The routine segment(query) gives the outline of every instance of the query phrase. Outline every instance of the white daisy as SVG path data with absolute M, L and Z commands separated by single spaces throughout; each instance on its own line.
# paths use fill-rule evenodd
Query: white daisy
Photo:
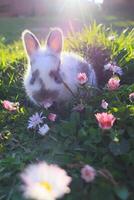
M 46 124 L 42 125 L 44 126 L 39 127 L 39 129 L 38 133 L 43 136 L 46 135 L 46 134 L 50 129 L 48 125 Z
M 42 116 L 42 111 L 39 115 L 39 113 L 36 113 L 29 118 L 28 123 L 28 129 L 32 128 L 36 128 L 39 124 L 43 123 L 43 119 L 46 118 Z
M 31 165 L 27 167 L 21 175 L 21 178 L 24 183 L 22 187 L 24 194 L 25 197 L 37 200 L 54 200 L 61 197 L 66 193 L 68 193 L 70 192 L 70 188 L 67 186 L 69 185 L 71 181 L 71 177 L 68 176 L 65 170 L 62 169 L 56 165 L 49 165 L 45 162 L 39 162 L 41 163 Z

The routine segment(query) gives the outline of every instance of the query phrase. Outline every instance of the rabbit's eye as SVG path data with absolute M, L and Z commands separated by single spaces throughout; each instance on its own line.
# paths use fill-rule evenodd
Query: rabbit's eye
M 59 73 L 59 71 L 51 71 L 49 75 L 51 76 L 49 77 L 52 77 L 55 81 L 55 82 L 60 84 L 61 82 L 62 84 L 62 80 L 61 77 Z
M 54 79 L 57 83 L 58 80 L 58 77 L 56 76 L 55 75 Z
M 39 76 L 39 72 L 40 71 L 36 70 L 32 73 L 31 81 L 30 79 L 30 84 L 33 85 L 36 80 L 37 80 Z

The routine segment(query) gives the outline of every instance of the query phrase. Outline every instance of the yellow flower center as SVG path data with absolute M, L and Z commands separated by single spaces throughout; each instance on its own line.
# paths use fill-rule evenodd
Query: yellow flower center
M 44 181 L 40 182 L 40 185 L 44 188 L 49 192 L 53 191 L 52 190 L 52 186 L 48 183 L 49 182 Z

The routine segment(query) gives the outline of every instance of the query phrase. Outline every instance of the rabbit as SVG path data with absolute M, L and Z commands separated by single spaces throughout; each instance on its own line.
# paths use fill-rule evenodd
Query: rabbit
M 78 73 L 86 73 L 88 78 L 88 82 L 92 87 L 97 87 L 97 79 L 96 74 L 92 66 L 86 62 L 83 58 L 76 54 L 75 53 L 63 52 L 62 51 L 64 39 L 62 30 L 58 28 L 53 28 L 50 32 L 47 37 L 46 44 L 44 48 L 42 48 L 38 40 L 34 34 L 28 30 L 25 30 L 22 34 L 22 39 L 24 47 L 28 60 L 28 66 L 26 72 L 24 76 L 24 86 L 27 94 L 33 103 L 40 106 L 44 106 L 48 103 L 52 104 L 55 102 L 69 101 L 72 97 L 72 94 L 76 94 L 78 89 L 79 85 L 77 78 Z

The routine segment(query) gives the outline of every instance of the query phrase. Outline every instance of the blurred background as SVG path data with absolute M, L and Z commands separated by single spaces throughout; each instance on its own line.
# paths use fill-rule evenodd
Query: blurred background
M 65 35 L 69 31 L 80 31 L 86 24 L 87 26 L 95 20 L 99 23 L 103 23 L 107 26 L 111 26 L 118 31 L 122 31 L 122 28 L 130 27 L 134 27 L 134 13 L 133 15 L 134 7 L 134 0 L 22 0 L 24 1 L 16 0 L 0 0 L 0 33 L 1 37 L 8 42 L 19 39 L 21 35 L 21 32 L 25 29 L 30 29 L 42 39 L 46 36 L 46 34 L 51 27 L 57 26 L 62 28 Z

